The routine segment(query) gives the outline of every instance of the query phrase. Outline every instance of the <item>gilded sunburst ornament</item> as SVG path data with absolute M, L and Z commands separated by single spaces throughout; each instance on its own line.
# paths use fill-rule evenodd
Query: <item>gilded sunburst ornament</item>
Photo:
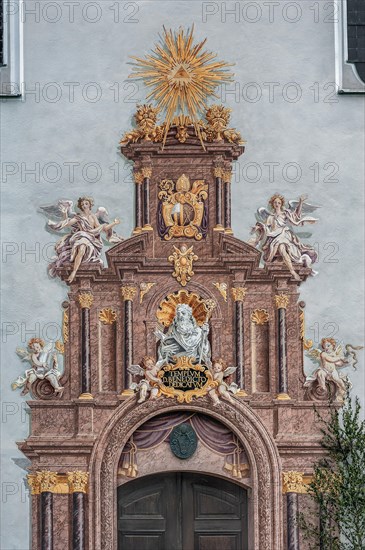
M 233 74 L 227 71 L 228 63 L 216 60 L 216 54 L 203 49 L 207 39 L 194 44 L 193 28 L 185 32 L 181 27 L 177 32 L 163 28 L 162 42 L 156 45 L 154 50 L 144 58 L 134 57 L 136 63 L 130 78 L 142 79 L 147 87 L 152 89 L 147 99 L 155 99 L 158 109 L 166 112 L 164 142 L 175 115 L 180 114 L 185 114 L 189 115 L 201 140 L 200 129 L 198 123 L 199 118 L 206 107 L 206 101 L 209 95 L 217 97 L 214 91 L 219 84 L 231 81 Z

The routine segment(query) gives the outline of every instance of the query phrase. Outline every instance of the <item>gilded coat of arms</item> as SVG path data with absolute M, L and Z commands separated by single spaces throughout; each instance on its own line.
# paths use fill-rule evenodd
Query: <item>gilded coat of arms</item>
M 166 179 L 162 180 L 159 185 L 161 190 L 158 195 L 160 201 L 158 215 L 158 223 L 159 235 L 166 240 L 170 240 L 174 237 L 181 237 L 194 238 L 199 241 L 206 236 L 208 223 L 207 216 L 207 206 L 205 201 L 208 197 L 208 185 L 202 180 L 197 180 L 191 185 L 188 177 L 184 173 L 174 184 L 173 180 Z

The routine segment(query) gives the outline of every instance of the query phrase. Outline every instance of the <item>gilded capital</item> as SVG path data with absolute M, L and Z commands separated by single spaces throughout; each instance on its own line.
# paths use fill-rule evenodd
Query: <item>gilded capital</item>
M 37 471 L 35 478 L 35 485 L 38 484 L 39 492 L 52 492 L 55 487 L 57 483 L 57 473 L 50 471 Z
M 121 287 L 121 294 L 124 301 L 133 301 L 137 291 L 137 288 L 133 286 L 125 286 Z
M 87 493 L 88 485 L 89 473 L 84 471 L 75 471 L 67 473 L 67 479 L 70 489 L 70 493 L 80 492 L 81 493 Z
M 78 295 L 78 297 L 79 303 L 82 309 L 90 309 L 93 303 L 94 299 L 94 297 L 89 293 L 82 293 Z
M 142 167 L 141 171 L 143 178 L 151 178 L 152 172 L 152 168 L 148 167 Z
M 40 494 L 40 487 L 39 482 L 35 474 L 27 474 L 27 478 L 28 484 L 30 488 L 31 492 L 32 495 L 36 495 Z
M 218 178 L 223 178 L 224 172 L 223 168 L 218 166 L 216 167 L 214 167 L 213 172 L 215 177 Z
M 304 479 L 304 473 L 295 471 L 289 471 L 287 472 L 283 472 L 283 493 L 306 493 L 306 489 Z
M 275 303 L 277 308 L 280 309 L 286 309 L 288 305 L 289 301 L 289 297 L 287 295 L 283 294 L 280 294 L 275 296 Z
M 232 175 L 232 171 L 230 170 L 224 170 L 223 173 L 223 181 L 226 183 L 230 183 L 231 181 Z
M 134 176 L 134 180 L 136 184 L 142 184 L 144 179 L 144 177 L 142 171 L 134 171 L 133 176 Z
M 247 292 L 247 289 L 244 287 L 235 287 L 231 289 L 232 295 L 235 302 L 243 302 Z

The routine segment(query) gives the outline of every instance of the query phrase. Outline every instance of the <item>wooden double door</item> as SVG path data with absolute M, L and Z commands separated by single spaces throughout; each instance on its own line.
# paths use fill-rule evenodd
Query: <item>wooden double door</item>
M 154 475 L 131 481 L 118 488 L 118 550 L 248 550 L 247 521 L 247 492 L 242 487 L 223 479 L 212 476 L 181 472 Z

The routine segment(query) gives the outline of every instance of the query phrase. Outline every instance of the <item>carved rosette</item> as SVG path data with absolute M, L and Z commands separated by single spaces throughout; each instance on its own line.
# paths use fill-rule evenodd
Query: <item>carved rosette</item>
M 137 288 L 133 286 L 124 286 L 122 287 L 121 288 L 121 295 L 124 301 L 129 301 L 133 302 L 137 292 Z
M 105 308 L 99 311 L 99 321 L 106 325 L 109 324 L 113 324 L 117 319 L 117 313 L 111 308 Z
M 90 309 L 93 303 L 94 299 L 94 297 L 89 293 L 82 293 L 78 295 L 78 300 L 81 308 L 84 309 Z
M 231 289 L 232 295 L 233 298 L 235 302 L 243 302 L 245 298 L 247 291 L 248 290 L 244 287 L 235 287 Z
M 67 479 L 70 489 L 70 493 L 80 492 L 81 493 L 88 493 L 88 487 L 89 473 L 84 471 L 73 471 L 67 473 Z
M 275 296 L 275 303 L 277 308 L 280 309 L 286 309 L 289 303 L 289 298 L 287 295 L 283 294 L 280 294 Z
M 266 324 L 269 320 L 270 317 L 268 312 L 264 309 L 255 309 L 251 314 L 251 321 L 257 325 L 262 325 Z
M 305 473 L 294 471 L 283 472 L 282 488 L 283 493 L 305 493 L 307 492 L 303 477 Z

